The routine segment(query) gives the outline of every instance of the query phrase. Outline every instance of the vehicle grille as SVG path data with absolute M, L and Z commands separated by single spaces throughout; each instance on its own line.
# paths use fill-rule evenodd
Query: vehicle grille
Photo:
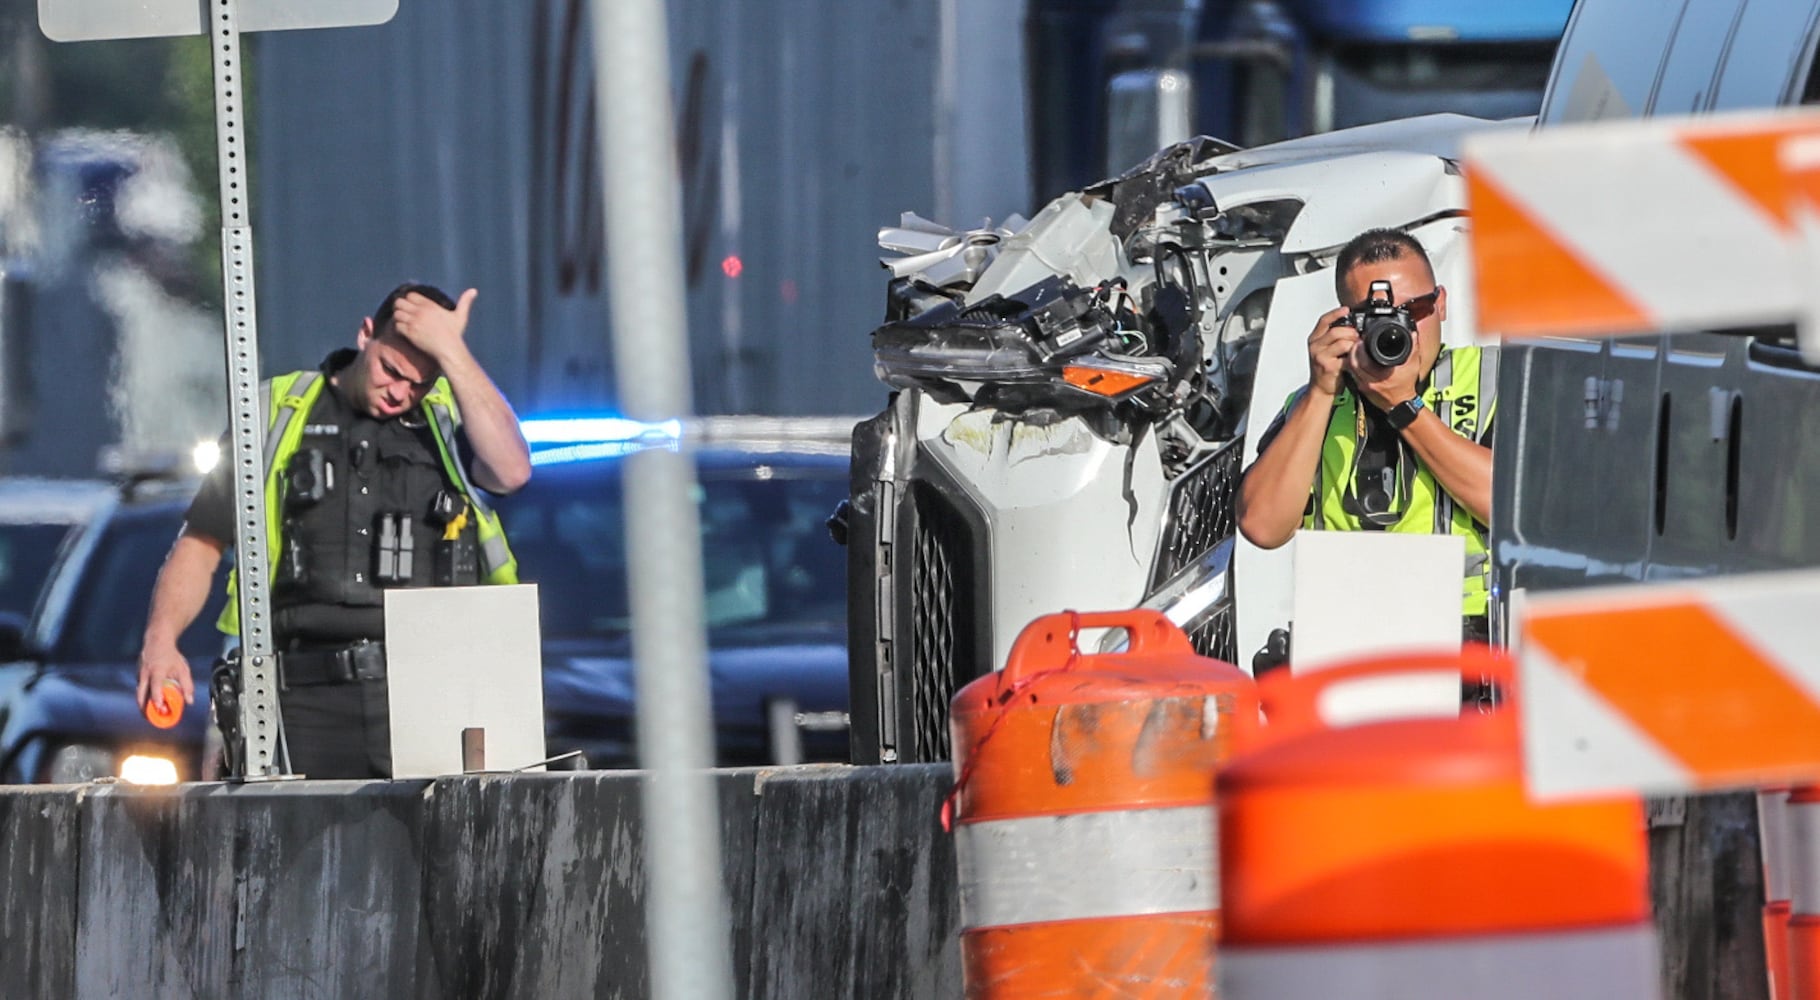
M 1235 616 L 1230 601 L 1223 601 L 1215 610 L 1188 630 L 1188 639 L 1197 654 L 1231 664 L 1237 664 L 1237 644 Z
M 959 683 L 961 661 L 965 653 L 962 638 L 970 620 L 970 589 L 963 578 L 969 564 L 966 535 L 956 512 L 932 489 L 920 488 L 913 490 L 915 511 L 910 572 L 910 637 L 909 682 L 913 691 L 912 716 L 913 732 L 900 740 L 909 752 L 905 758 L 920 762 L 950 760 L 949 707 Z
M 1150 583 L 1152 592 L 1185 568 L 1197 562 L 1223 540 L 1233 535 L 1236 521 L 1235 506 L 1243 448 L 1243 437 L 1235 438 L 1176 478 L 1171 488 L 1168 513 Z

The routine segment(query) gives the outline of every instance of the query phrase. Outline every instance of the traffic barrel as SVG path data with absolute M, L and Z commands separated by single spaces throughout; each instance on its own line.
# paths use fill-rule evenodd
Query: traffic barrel
M 1136 610 L 1104 613 L 1060 613 L 1038 618 L 1020 633 L 1003 670 L 968 684 L 953 699 L 951 721 L 957 778 L 942 818 L 955 834 L 959 875 L 963 975 L 968 998 L 1208 996 L 1214 985 L 1214 951 L 1219 917 L 1217 852 L 1213 843 L 1213 768 L 1230 754 L 1237 731 L 1257 723 L 1253 681 L 1236 667 L 1196 655 L 1184 634 L 1159 612 Z M 1085 653 L 1079 646 L 1081 629 L 1123 628 L 1130 638 L 1121 652 Z
M 1261 739 L 1221 768 L 1218 785 L 1224 927 L 1220 950 L 1222 995 L 1229 1000 L 1423 1000 L 1471 996 L 1479 1000 L 1643 1000 L 1660 997 L 1657 945 L 1650 912 L 1645 821 L 1641 802 L 1634 795 L 1539 805 L 1525 795 L 1515 707 L 1460 716 L 1390 719 L 1335 729 L 1322 716 L 1338 685 L 1378 682 L 1391 676 L 1445 671 L 1457 677 L 1489 677 L 1509 696 L 1514 675 L 1509 660 L 1476 643 L 1456 654 L 1380 658 L 1302 675 L 1273 674 L 1258 684 L 1266 720 Z
M 1800 785 L 1792 788 L 1787 801 L 1787 818 L 1790 910 L 1787 925 L 1788 995 L 1795 1000 L 1820 1000 L 1820 786 Z
M 161 729 L 167 729 L 175 727 L 181 719 L 184 709 L 184 701 L 181 687 L 174 681 L 166 680 L 156 689 L 149 694 L 142 708 L 144 716 L 154 726 Z
M 1789 788 L 1769 788 L 1758 791 L 1757 808 L 1765 894 L 1763 927 L 1769 1000 L 1790 1000 L 1789 935 L 1791 897 Z

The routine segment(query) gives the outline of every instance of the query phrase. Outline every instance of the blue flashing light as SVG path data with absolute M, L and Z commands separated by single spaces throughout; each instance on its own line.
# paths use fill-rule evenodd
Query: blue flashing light
M 536 418 L 520 420 L 520 429 L 529 445 L 558 445 L 643 442 L 653 444 L 673 443 L 681 434 L 681 423 L 676 420 L 652 423 L 620 417 L 571 417 L 567 418 Z
M 531 461 L 532 467 L 540 467 L 575 463 L 620 457 L 655 448 L 677 449 L 677 442 L 674 438 L 627 441 L 612 441 L 565 445 L 532 451 Z
M 1331 38 L 1359 42 L 1404 42 L 1425 40 L 1415 32 L 1445 30 L 1446 35 L 1432 36 L 1462 42 L 1551 42 L 1561 37 L 1574 0 L 1504 0 L 1495 3 L 1484 0 L 1291 0 L 1302 21 L 1314 31 Z

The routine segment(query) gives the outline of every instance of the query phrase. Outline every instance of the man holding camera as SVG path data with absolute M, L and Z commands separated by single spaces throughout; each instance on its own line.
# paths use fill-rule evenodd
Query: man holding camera
M 1420 243 L 1403 231 L 1380 229 L 1363 233 L 1344 246 L 1335 264 L 1336 292 L 1342 305 L 1320 316 L 1308 340 L 1309 378 L 1260 440 L 1258 456 L 1241 483 L 1237 505 L 1240 532 L 1255 545 L 1269 550 L 1285 544 L 1299 528 L 1459 534 L 1466 546 L 1462 603 L 1465 638 L 1486 640 L 1490 561 L 1487 540 L 1491 503 L 1492 455 L 1489 445 L 1496 390 L 1496 352 L 1475 347 L 1444 348 L 1440 337 L 1448 300 Z
M 285 741 L 291 771 L 313 778 L 389 778 L 391 766 L 383 600 L 385 588 L 516 583 L 516 567 L 488 496 L 513 492 L 531 477 L 529 451 L 511 407 L 469 350 L 465 337 L 473 289 L 456 302 L 432 285 L 405 284 L 390 292 L 357 332 L 355 349 L 334 352 L 317 371 L 287 373 L 264 382 L 267 554 Z M 232 468 L 224 461 L 206 480 L 157 579 L 141 653 L 138 694 L 141 705 L 175 683 L 185 701 L 193 701 L 193 681 L 176 639 L 202 610 L 223 552 L 235 537 Z M 224 732 L 235 725 L 233 669 L 216 669 L 214 697 Z M 233 579 L 219 627 L 228 634 L 239 633 Z

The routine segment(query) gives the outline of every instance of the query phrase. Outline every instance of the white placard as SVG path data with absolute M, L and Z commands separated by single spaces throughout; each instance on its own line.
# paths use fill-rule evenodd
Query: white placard
M 1461 644 L 1464 540 L 1458 536 L 1300 530 L 1296 534 L 1290 668 L 1296 672 L 1315 671 L 1378 654 L 1458 651 Z M 1342 725 L 1378 718 L 1458 714 L 1461 692 L 1459 677 L 1431 672 L 1344 684 L 1321 707 L 1329 724 Z
M 463 772 L 462 732 L 473 726 L 484 730 L 486 771 L 512 770 L 543 760 L 546 756 L 537 586 L 515 585 L 387 590 L 385 607 L 387 666 L 391 720 L 393 777 L 429 777 Z
M 208 0 L 38 0 L 40 28 L 51 40 L 63 42 L 133 38 L 201 35 L 208 20 Z M 240 0 L 236 8 L 241 32 L 370 25 L 388 22 L 397 12 L 398 0 Z

